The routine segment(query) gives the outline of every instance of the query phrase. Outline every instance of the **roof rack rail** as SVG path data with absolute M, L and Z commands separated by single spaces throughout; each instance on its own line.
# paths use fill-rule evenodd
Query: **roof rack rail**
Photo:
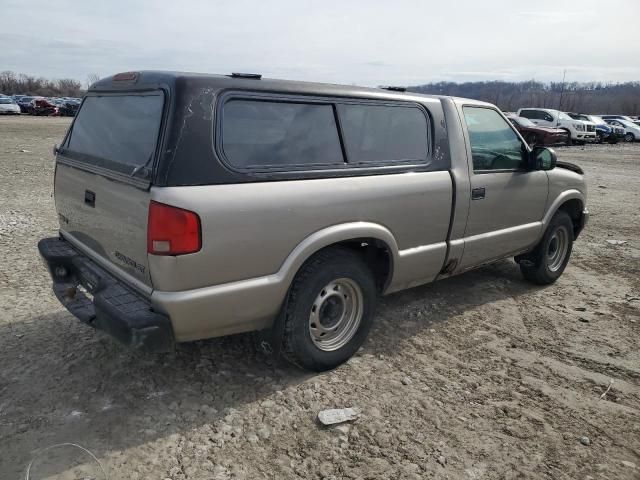
M 262 74 L 251 73 L 247 73 L 231 72 L 233 73 L 229 76 L 235 78 L 242 78 L 255 79 L 259 80 L 262 78 Z
M 406 87 L 398 86 L 382 86 L 380 88 L 392 91 L 405 92 L 406 92 L 407 88 Z

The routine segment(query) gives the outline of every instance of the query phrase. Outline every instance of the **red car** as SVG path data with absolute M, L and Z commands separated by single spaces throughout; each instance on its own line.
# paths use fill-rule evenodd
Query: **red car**
M 44 116 L 59 116 L 59 111 L 58 107 L 46 99 L 44 98 L 37 98 L 31 101 L 31 105 L 32 107 L 31 112 L 33 115 Z
M 570 135 L 568 131 L 559 128 L 538 126 L 526 118 L 514 116 L 508 118 L 515 127 L 521 134 L 530 146 L 539 145 L 568 145 L 570 141 Z

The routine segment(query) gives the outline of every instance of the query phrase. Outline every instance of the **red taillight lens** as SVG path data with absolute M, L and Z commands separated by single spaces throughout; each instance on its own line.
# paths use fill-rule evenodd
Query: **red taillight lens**
M 147 234 L 147 253 L 158 255 L 168 255 L 172 256 L 198 252 L 201 247 L 201 232 L 200 219 L 196 213 L 187 210 L 156 202 L 150 201 Z

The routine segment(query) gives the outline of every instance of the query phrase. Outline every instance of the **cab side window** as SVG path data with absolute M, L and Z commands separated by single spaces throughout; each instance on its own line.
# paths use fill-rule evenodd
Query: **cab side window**
M 524 169 L 526 165 L 525 158 L 526 148 L 520 139 L 506 121 L 494 109 L 478 107 L 464 107 L 463 110 L 470 141 L 474 171 L 511 170 Z
M 541 119 L 541 116 L 540 116 L 538 111 L 534 110 L 522 110 L 519 116 L 530 119 Z

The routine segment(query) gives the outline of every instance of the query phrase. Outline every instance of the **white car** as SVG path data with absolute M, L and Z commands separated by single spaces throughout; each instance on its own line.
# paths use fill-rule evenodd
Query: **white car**
M 622 119 L 604 119 L 610 125 L 616 126 L 624 128 L 625 134 L 624 140 L 628 142 L 639 141 L 640 139 L 640 126 L 630 121 Z
M 6 97 L 0 97 L 0 114 L 20 114 L 20 109 L 18 105 L 14 102 L 12 98 L 4 96 Z
M 589 121 L 575 120 L 565 113 L 554 109 L 538 108 L 522 108 L 518 110 L 517 115 L 531 120 L 534 124 L 542 126 L 559 128 L 569 131 L 571 142 L 579 143 L 594 142 L 597 140 L 595 123 Z

